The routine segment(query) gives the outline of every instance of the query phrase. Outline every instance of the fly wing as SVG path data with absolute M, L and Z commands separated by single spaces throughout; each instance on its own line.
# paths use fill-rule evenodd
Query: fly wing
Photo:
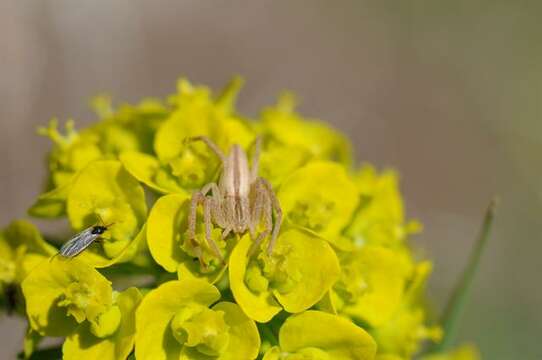
M 60 250 L 60 255 L 66 257 L 73 257 L 77 255 L 87 248 L 94 241 L 99 237 L 99 234 L 92 234 L 92 227 L 90 227 L 77 234 L 63 245 Z

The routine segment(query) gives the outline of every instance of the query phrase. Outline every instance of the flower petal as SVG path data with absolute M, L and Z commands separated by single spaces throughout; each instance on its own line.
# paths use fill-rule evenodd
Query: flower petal
M 159 175 L 159 173 L 165 171 L 160 167 L 162 166 L 157 158 L 144 153 L 133 151 L 125 152 L 120 155 L 120 159 L 127 171 L 139 181 L 150 187 L 152 189 L 162 194 L 175 193 L 183 193 L 185 192 L 177 183 L 173 177 L 168 181 L 163 181 L 164 177 Z M 160 183 L 156 182 L 161 179 Z
M 175 338 L 170 329 L 170 322 L 178 311 L 189 304 L 194 303 L 208 306 L 220 298 L 220 293 L 215 287 L 202 280 L 186 279 L 182 281 L 170 281 L 149 292 L 144 298 L 139 307 L 136 314 L 136 359 L 151 359 L 155 360 L 178 359 L 182 346 Z
M 44 260 L 26 277 L 22 284 L 22 288 L 26 301 L 26 309 L 29 321 L 33 329 L 43 335 L 52 336 L 66 336 L 74 330 L 77 324 L 88 317 L 92 318 L 111 305 L 111 283 L 99 273 L 85 262 L 78 259 L 63 259 L 58 257 L 51 260 Z
M 354 184 L 348 177 L 344 167 L 336 163 L 319 161 L 310 163 L 296 171 L 284 181 L 279 190 L 278 197 L 286 218 L 292 223 L 299 226 L 306 227 L 316 232 L 327 240 L 333 243 L 334 239 L 339 236 L 340 232 L 348 223 L 358 203 L 358 192 Z
M 260 337 L 256 325 L 253 320 L 246 315 L 237 304 L 229 302 L 220 302 L 211 308 L 216 311 L 224 311 L 225 321 L 230 327 L 230 335 L 229 344 L 225 351 L 219 358 L 220 360 L 255 359 L 258 354 L 260 346 Z
M 76 360 L 81 359 L 97 359 L 106 360 L 110 359 L 121 360 L 126 359 L 132 350 L 134 345 L 135 333 L 135 312 L 142 298 L 140 291 L 136 288 L 131 287 L 117 295 L 116 301 L 121 315 L 121 320 L 116 331 L 110 336 L 102 339 L 94 336 L 90 329 L 90 324 L 87 322 L 79 326 L 76 332 L 67 337 L 63 346 L 63 359 L 68 360 L 72 359 Z
M 306 348 L 318 348 L 329 354 L 331 359 L 338 360 L 373 360 L 376 352 L 376 344 L 372 337 L 364 330 L 347 319 L 337 316 L 322 312 L 312 310 L 289 317 L 282 326 L 279 333 L 279 341 L 281 350 L 287 352 L 297 352 Z
M 339 261 L 330 245 L 324 240 L 309 232 L 296 229 L 286 231 L 278 238 L 278 247 L 287 248 L 289 249 L 286 262 L 287 271 L 297 274 L 300 279 L 288 292 L 282 293 L 275 289 L 273 293 L 286 311 L 293 313 L 300 312 L 306 310 L 318 302 L 331 287 L 339 277 L 340 271 Z
M 93 162 L 78 174 L 74 182 L 68 198 L 67 209 L 68 215 L 73 228 L 80 230 L 97 223 L 98 216 L 102 218 L 104 222 L 115 223 L 104 235 L 103 252 L 95 252 L 93 246 L 82 253 L 80 257 L 95 265 L 106 263 L 120 254 L 130 243 L 140 231 L 146 219 L 147 208 L 143 188 L 122 166 L 121 162 L 106 160 Z
M 247 254 L 251 245 L 250 235 L 245 234 L 234 248 L 229 259 L 229 277 L 231 290 L 236 301 L 246 314 L 251 318 L 259 322 L 267 322 L 282 309 L 273 297 L 270 291 L 264 291 L 257 294 L 251 291 L 245 283 L 245 277 L 247 266 L 249 259 Z
M 189 197 L 185 194 L 171 194 L 162 197 L 157 200 L 150 212 L 147 228 L 147 240 L 150 252 L 157 263 L 169 272 L 175 272 L 180 263 L 187 257 L 181 249 L 182 234 L 181 225 L 187 220 Z

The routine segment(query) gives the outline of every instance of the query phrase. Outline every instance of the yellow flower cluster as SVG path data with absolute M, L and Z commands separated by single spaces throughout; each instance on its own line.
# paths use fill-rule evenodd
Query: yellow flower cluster
M 66 337 L 61 350 L 64 359 L 172 359 L 271 360 L 332 359 L 391 360 L 412 358 L 427 340 L 437 341 L 441 335 L 440 327 L 429 326 L 423 291 L 432 264 L 414 259 L 407 237 L 421 229 L 419 223 L 406 220 L 396 174 L 392 171 L 379 172 L 369 165 L 353 168 L 350 144 L 343 135 L 318 120 L 304 118 L 294 111 L 295 101 L 289 93 L 281 97 L 276 105 L 264 109 L 258 119 L 248 119 L 235 112 L 235 101 L 242 82 L 236 78 L 216 97 L 206 87 L 179 80 L 177 92 L 164 101 L 149 99 L 135 105 L 113 106 L 109 98 L 100 96 L 92 103 L 100 120 L 78 132 L 70 120 L 62 132 L 56 120 L 38 131 L 54 142 L 48 157 L 48 188 L 29 209 L 30 216 L 54 219 L 67 218 L 74 233 L 96 225 L 98 219 L 109 225 L 100 240 L 93 243 L 74 259 L 55 255 L 58 251 L 27 221 L 15 221 L 0 233 L 0 281 L 6 306 L 10 303 L 28 318 L 29 328 L 25 342 L 25 356 L 30 356 L 43 336 Z M 230 234 L 222 239 L 222 229 L 215 225 L 210 232 L 226 260 L 220 261 L 206 243 L 204 225 L 197 223 L 195 245 L 186 236 L 191 195 L 208 183 L 216 181 L 222 169 L 218 158 L 203 144 L 184 140 L 196 136 L 207 136 L 225 152 L 236 143 L 248 152 L 258 136 L 263 140 L 259 175 L 272 183 L 285 218 L 274 250 L 249 254 L 253 240 L 249 234 Z M 475 359 L 477 354 L 465 350 L 452 354 L 433 355 L 432 359 Z

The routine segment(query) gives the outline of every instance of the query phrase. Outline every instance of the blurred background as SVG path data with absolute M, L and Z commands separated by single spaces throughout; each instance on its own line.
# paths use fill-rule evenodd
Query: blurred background
M 118 101 L 135 101 L 147 95 L 162 96 L 175 90 L 176 79 L 181 75 L 219 89 L 234 73 L 244 76 L 247 82 L 238 102 L 242 112 L 255 116 L 261 107 L 273 103 L 278 92 L 286 87 L 299 95 L 302 113 L 328 121 L 353 139 L 358 160 L 400 170 L 408 215 L 424 222 L 425 230 L 411 242 L 436 263 L 429 292 L 438 310 L 443 306 L 474 242 L 486 205 L 495 193 L 502 199 L 492 238 L 484 257 L 460 329 L 460 340 L 478 344 L 485 359 L 542 359 L 542 348 L 539 342 L 542 331 L 541 190 L 542 166 L 542 1 L 422 1 L 194 1 L 0 1 L 0 224 L 4 227 L 12 218 L 21 217 L 40 191 L 45 172 L 43 159 L 50 142 L 35 135 L 35 128 L 55 116 L 63 121 L 72 116 L 81 127 L 93 120 L 86 101 L 96 93 L 107 91 Z M 11 359 L 20 348 L 25 325 L 20 320 L 3 317 L 0 321 L 0 359 Z

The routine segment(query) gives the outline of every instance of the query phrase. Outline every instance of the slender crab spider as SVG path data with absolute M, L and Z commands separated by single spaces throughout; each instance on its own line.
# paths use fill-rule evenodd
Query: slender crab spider
M 223 262 L 222 255 L 218 246 L 211 236 L 211 223 L 223 228 L 222 239 L 226 238 L 230 232 L 241 234 L 249 230 L 253 243 L 248 255 L 251 255 L 259 247 L 263 239 L 272 234 L 267 249 L 268 254 L 272 253 L 280 228 L 282 220 L 282 210 L 269 182 L 265 179 L 258 176 L 259 155 L 261 146 L 261 138 L 257 138 L 251 167 L 249 168 L 247 154 L 237 143 L 232 146 L 229 154 L 225 155 L 208 137 L 200 136 L 187 139 L 190 141 L 202 141 L 216 154 L 221 161 L 223 170 L 219 179 L 219 183 L 209 183 L 192 195 L 187 231 L 188 239 L 195 242 L 195 234 L 197 210 L 198 205 L 202 205 L 204 214 L 205 234 L 207 242 L 216 256 Z M 262 232 L 256 236 L 258 225 L 263 222 L 264 226 Z M 275 221 L 273 225 L 273 209 L 275 213 Z

